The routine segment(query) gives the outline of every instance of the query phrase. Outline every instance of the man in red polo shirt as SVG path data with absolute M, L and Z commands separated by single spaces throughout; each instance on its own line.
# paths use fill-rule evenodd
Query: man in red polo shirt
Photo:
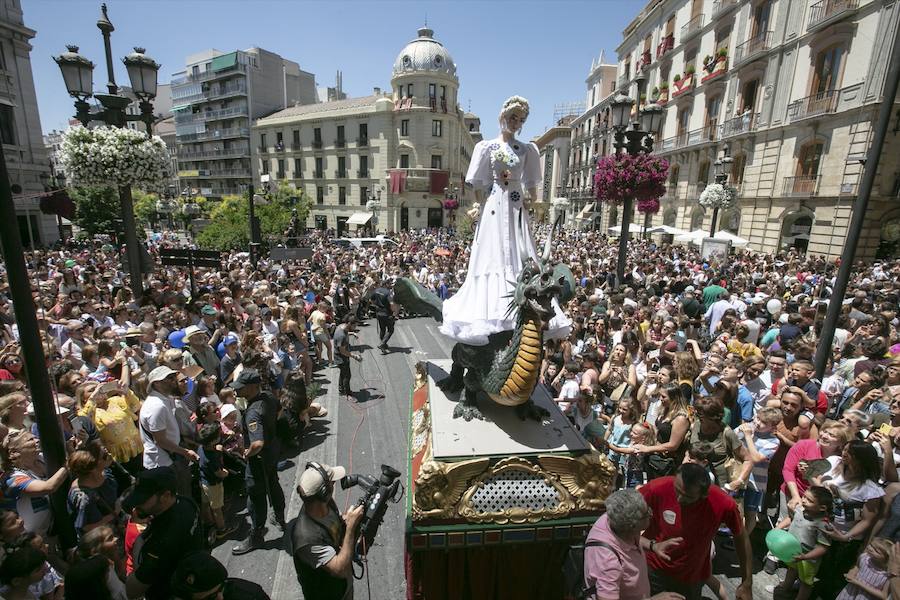
M 752 558 L 750 542 L 743 525 L 742 519 L 735 501 L 717 486 L 711 485 L 708 470 L 698 465 L 689 463 L 681 465 L 675 476 L 657 478 L 639 489 L 653 514 L 649 526 L 642 535 L 651 541 L 651 551 L 655 544 L 671 538 L 683 538 L 681 544 L 667 550 L 668 560 L 653 552 L 647 552 L 647 562 L 650 569 L 651 593 L 669 591 L 681 594 L 687 600 L 700 600 L 702 587 L 711 574 L 710 547 L 721 524 L 732 530 L 743 579 L 736 591 L 736 600 L 750 600 L 752 596 Z

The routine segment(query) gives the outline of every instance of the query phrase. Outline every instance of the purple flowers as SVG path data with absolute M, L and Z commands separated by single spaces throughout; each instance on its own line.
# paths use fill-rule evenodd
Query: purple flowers
M 443 205 L 444 209 L 452 211 L 459 207 L 459 203 L 457 199 L 443 199 Z
M 594 189 L 596 198 L 601 201 L 619 203 L 628 198 L 636 199 L 639 212 L 654 213 L 659 210 L 659 199 L 665 192 L 665 183 L 669 166 L 666 160 L 652 155 L 642 154 L 635 156 L 624 153 L 618 156 L 604 156 L 599 159 L 594 177 Z

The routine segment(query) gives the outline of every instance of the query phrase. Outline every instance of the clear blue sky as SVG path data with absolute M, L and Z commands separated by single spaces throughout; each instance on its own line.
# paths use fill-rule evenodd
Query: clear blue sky
M 272 1 L 266 0 L 108 0 L 109 16 L 117 30 L 111 35 L 118 84 L 129 82 L 121 58 L 139 44 L 162 65 L 160 83 L 167 82 L 172 74 L 182 69 L 186 55 L 212 47 L 225 51 L 259 46 L 298 62 L 301 68 L 316 75 L 318 85 L 333 85 L 336 70 L 343 71 L 344 90 L 351 96 L 369 95 L 374 85 L 389 89 L 392 63 L 401 48 L 413 38 L 425 19 L 458 64 L 461 104 L 481 117 L 486 136 L 496 134 L 496 116 L 504 98 L 516 93 L 530 99 L 532 110 L 523 132 L 527 139 L 551 126 L 554 104 L 584 99 L 586 78 L 592 60 L 605 50 L 608 62 L 614 62 L 614 49 L 621 40 L 621 31 L 645 4 L 639 0 L 543 1 L 486 0 L 397 2 L 369 0 L 316 2 L 291 0 Z M 64 128 L 73 109 L 52 56 L 65 51 L 65 44 L 74 43 L 97 65 L 94 74 L 95 91 L 107 82 L 102 40 L 96 25 L 101 1 L 63 0 L 23 0 L 24 23 L 37 31 L 31 55 L 43 131 Z

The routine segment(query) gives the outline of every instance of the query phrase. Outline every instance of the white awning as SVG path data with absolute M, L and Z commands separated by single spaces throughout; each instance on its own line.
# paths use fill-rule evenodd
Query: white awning
M 348 219 L 347 224 L 350 225 L 361 225 L 365 224 L 372 218 L 372 214 L 367 212 L 356 212 Z
M 578 220 L 583 220 L 588 219 L 594 216 L 594 211 L 593 213 L 594 206 L 594 202 L 588 202 L 579 213 L 575 218 Z

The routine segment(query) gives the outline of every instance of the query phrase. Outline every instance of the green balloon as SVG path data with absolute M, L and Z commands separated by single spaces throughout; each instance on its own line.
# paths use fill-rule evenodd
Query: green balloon
M 780 560 L 785 563 L 789 563 L 794 561 L 794 556 L 802 552 L 801 544 L 796 537 L 785 530 L 778 529 L 774 529 L 769 531 L 766 537 L 766 543 L 769 550 Z

